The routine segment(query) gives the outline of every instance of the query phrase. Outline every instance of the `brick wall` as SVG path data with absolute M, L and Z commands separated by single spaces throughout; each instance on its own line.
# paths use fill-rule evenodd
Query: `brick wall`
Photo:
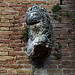
M 33 75 L 32 63 L 31 62 L 28 58 L 27 55 L 25 48 L 26 47 L 26 43 L 20 40 L 21 33 L 23 32 L 26 27 L 26 24 L 24 19 L 26 11 L 27 11 L 28 7 L 30 7 L 37 4 L 38 5 L 46 9 L 50 17 L 54 32 L 53 38 L 53 51 L 52 49 L 51 55 L 49 61 L 50 63 L 48 64 L 49 68 L 47 70 L 49 74 L 50 75 L 75 75 L 75 32 L 74 34 L 75 28 L 75 23 L 72 23 L 71 20 L 72 17 L 67 17 L 65 14 L 67 10 L 68 12 L 68 7 L 65 7 L 68 5 L 62 5 L 62 10 L 61 10 L 57 13 L 52 13 L 51 9 L 53 5 L 59 3 L 59 0 L 37 0 L 29 0 L 31 1 L 25 0 L 0 0 L 0 75 Z M 60 60 L 57 60 L 55 56 L 54 55 L 55 50 L 54 49 L 55 48 L 59 46 L 60 43 L 61 47 L 59 50 L 62 54 L 62 56 Z M 61 22 L 57 21 L 59 20 L 54 20 L 53 15 L 59 15 L 60 17 L 61 18 Z M 64 14 L 60 15 L 59 14 L 59 13 L 63 13 Z M 69 34 L 68 29 L 70 29 L 70 33 Z

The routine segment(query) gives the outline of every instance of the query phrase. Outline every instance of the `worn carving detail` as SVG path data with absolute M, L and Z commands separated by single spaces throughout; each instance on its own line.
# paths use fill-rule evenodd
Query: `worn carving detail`
M 42 8 L 39 6 L 36 5 L 32 7 L 29 7 L 27 12 L 26 13 L 25 18 L 27 26 L 28 26 L 29 31 L 28 35 L 29 33 L 29 38 L 27 48 L 27 52 L 29 57 L 34 61 L 36 65 L 41 64 L 44 62 L 44 61 L 49 55 L 51 51 L 52 45 L 52 32 L 53 34 L 52 26 L 50 22 L 50 19 L 44 8 Z

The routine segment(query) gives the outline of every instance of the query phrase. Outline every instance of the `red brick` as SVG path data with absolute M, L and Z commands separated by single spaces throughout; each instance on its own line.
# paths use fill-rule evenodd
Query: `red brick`
M 21 31 L 17 31 L 16 30 L 15 35 L 21 35 L 23 33 Z
M 75 73 L 75 69 L 72 69 L 72 73 Z
M 75 65 L 72 65 L 72 69 L 75 69 Z
M 0 64 L 4 64 L 8 62 L 5 60 L 0 60 Z
M 24 3 L 25 4 L 29 3 L 29 0 L 5 0 L 5 2 L 12 3 Z
M 72 4 L 72 2 L 70 1 L 63 1 L 63 4 Z
M 27 10 L 30 6 L 31 7 L 35 5 L 29 4 L 27 4 Z
M 64 68 L 69 69 L 74 67 L 71 65 L 59 65 L 59 68 Z
M 51 63 L 50 67 L 53 68 L 57 68 L 57 66 L 56 65 L 52 65 Z
M 0 52 L 0 56 L 7 56 L 8 54 L 8 52 Z
M 25 27 L 24 24 L 23 24 L 19 23 L 21 24 L 16 24 L 16 27 L 22 27 L 20 28 L 24 27 L 23 28 Z M 27 27 L 26 26 L 26 28 L 27 28 Z
M 0 10 L 0 15 L 2 15 L 2 12 Z
M 15 16 L 15 19 L 20 19 L 20 18 L 23 18 L 23 16 L 21 16 L 19 15 L 19 16 Z M 24 16 L 24 17 L 26 17 Z
M 0 7 L 5 7 L 9 5 L 5 3 L 0 3 Z
M 68 73 L 64 73 L 64 75 L 74 75 L 69 73 Z
M 13 51 L 13 48 L 5 47 L 0 47 L 0 51 Z
M 0 10 L 3 11 L 14 11 L 14 9 L 9 7 L 0 7 Z
M 20 52 L 16 51 L 12 51 L 14 52 L 9 52 L 9 55 L 15 56 L 18 55 L 22 55 L 22 56 L 27 54 L 24 52 L 22 52 L 18 51 Z
M 53 64 L 60 64 L 60 61 L 56 60 L 54 60 L 49 63 Z
M 67 61 L 65 60 L 69 61 L 67 60 L 72 60 L 72 57 L 68 56 L 68 57 L 63 56 L 62 58 L 61 56 L 61 59 Z
M 8 47 L 8 44 L 0 44 L 0 47 Z
M 64 53 L 66 52 L 62 53 L 62 56 L 69 56 L 71 54 L 69 53 Z
M 8 6 L 13 7 L 26 7 L 26 5 L 24 4 L 11 4 Z
M 15 15 L 15 16 L 19 14 L 16 10 L 15 12 L 10 12 L 10 15 Z
M 22 8 L 23 7 L 17 7 L 19 8 L 14 8 L 15 11 L 23 11 Z
M 11 31 L 16 31 L 20 29 L 16 27 L 15 27 L 10 28 Z
M 70 23 L 70 19 L 68 17 L 64 16 L 60 18 L 62 19 L 61 22 L 62 23 Z
M 9 23 L 9 19 L 3 18 L 1 18 L 1 22 L 4 23 Z
M 67 70 L 69 69 L 65 69 L 64 68 L 63 73 L 71 73 L 71 69 Z
M 29 61 L 25 61 L 21 60 L 16 62 L 18 63 L 16 64 L 31 64 L 31 62 Z
M 3 2 L 3 0 L 0 0 L 0 2 Z
M 0 23 L 0 26 L 3 27 L 10 27 L 15 26 L 13 24 L 9 23 Z M 9 30 L 9 32 L 10 32 L 10 31 Z
M 19 3 L 21 1 L 19 0 L 4 0 L 5 2 L 12 3 Z
M 22 49 L 18 47 L 13 50 L 17 51 L 22 51 Z
M 71 60 L 75 60 L 75 56 L 74 58 L 73 56 Z
M 22 75 L 30 75 L 30 74 L 22 74 Z M 32 75 L 32 74 L 31 74 Z
M 49 71 L 48 69 L 48 73 L 53 73 L 51 74 L 57 73 L 61 73 L 61 70 L 59 69 L 50 69 Z
M 8 60 L 8 62 L 7 60 L 8 64 L 16 64 L 16 60 Z
M 50 5 L 41 5 L 41 7 L 46 9 L 50 9 L 54 6 Z
M 21 74 L 5 74 L 8 75 L 23 75 Z
M 53 10 L 49 9 L 46 9 L 47 13 L 51 12 Z
M 1 64 L 0 63 L 0 67 L 3 67 L 5 65 Z
M 25 60 L 30 58 L 27 56 L 17 56 L 16 59 L 19 60 L 23 59 L 21 60 L 25 59 Z
M 46 9 L 47 13 L 50 12 L 51 12 L 52 6 L 53 5 L 41 5 L 41 7 Z
M 4 39 L 8 39 L 9 37 L 9 35 L 0 35 L 0 40 L 1 38 Z
M 72 65 L 74 65 L 75 63 L 75 61 L 72 61 Z
M 0 15 L 0 18 L 5 19 L 13 19 L 13 15 Z
M 4 15 L 18 15 L 18 12 L 12 12 L 6 11 L 2 11 L 1 14 Z
M 46 1 L 30 1 L 31 3 L 38 4 L 46 4 Z
M 59 1 L 55 1 L 56 4 L 61 2 Z
M 19 15 L 22 16 L 24 15 L 25 17 L 26 12 L 24 11 L 19 12 Z
M 65 49 L 61 49 L 61 51 L 73 51 L 73 48 L 63 48 Z
M 24 47 L 26 45 L 24 44 L 20 44 L 12 43 L 8 46 L 13 47 Z
M 1 27 L 0 29 L 3 31 L 4 30 L 9 31 L 9 27 Z
M 55 4 L 55 1 L 47 1 L 47 4 L 50 5 Z
M 7 11 L 2 11 L 1 14 L 4 15 L 9 15 L 11 13 Z
M 11 68 L 9 69 L 13 68 L 17 68 L 17 66 L 15 65 L 10 64 L 12 65 L 8 64 L 7 64 L 3 66 L 6 68 Z
M 7 73 L 7 71 L 8 70 L 0 69 L 0 73 Z
M 11 34 L 10 39 L 15 40 L 16 39 L 20 39 L 20 36 L 16 35 L 12 35 Z
M 17 7 L 19 8 L 14 8 L 15 11 L 27 11 L 27 8 Z
M 13 27 L 9 29 L 12 31 L 19 31 L 17 30 L 22 31 L 26 29 L 22 27 L 21 27 Z
M 9 40 L 3 39 L 5 40 L 0 40 L 0 43 L 12 43 L 12 40 L 7 39 Z
M 25 20 L 10 20 L 11 23 L 25 23 Z
M 62 64 L 65 65 L 70 65 L 71 63 L 71 61 L 62 61 Z
M 9 69 L 14 68 L 30 68 L 32 66 L 28 65 L 21 65 L 11 64 L 7 64 L 3 66 L 6 68 L 11 68 Z
M 18 39 L 16 39 L 15 38 L 14 43 L 22 43 L 22 40 Z

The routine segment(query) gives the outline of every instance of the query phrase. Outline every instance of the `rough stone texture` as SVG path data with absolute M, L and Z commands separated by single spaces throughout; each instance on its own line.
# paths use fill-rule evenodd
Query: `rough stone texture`
M 36 5 L 37 6 L 35 6 L 28 8 L 27 12 L 26 13 L 25 19 L 29 30 L 29 36 L 27 48 L 27 52 L 29 57 L 35 62 L 39 63 L 40 60 L 41 64 L 42 66 L 42 63 L 47 56 L 49 56 L 50 51 L 51 53 L 52 46 L 52 42 L 53 30 L 52 26 L 50 22 L 50 19 L 47 13 L 44 8 L 42 8 Z
M 48 73 L 48 75 L 75 75 L 75 20 L 73 25 L 71 21 L 70 22 L 71 18 L 72 17 L 68 17 L 65 15 L 68 10 L 68 5 L 67 3 L 71 3 L 66 0 L 64 0 L 64 1 L 68 2 L 64 5 L 62 5 L 63 9 L 55 14 L 58 14 L 59 12 L 63 13 L 63 16 L 61 17 L 61 14 L 60 17 L 62 18 L 62 19 L 61 23 L 53 18 L 54 13 L 52 13 L 51 9 L 54 4 L 59 3 L 59 0 L 31 0 L 29 4 L 27 1 L 29 0 L 24 0 L 25 1 L 23 2 L 17 2 L 19 1 L 23 1 L 23 0 L 0 0 L 0 51 L 1 55 L 0 56 L 0 75 L 33 75 L 32 63 L 31 62 L 28 57 L 26 53 L 25 46 L 26 48 L 26 43 L 21 41 L 20 38 L 21 33 L 24 32 L 24 28 L 27 27 L 24 19 L 26 12 L 28 8 L 33 6 L 37 4 L 43 8 L 45 8 L 47 12 L 50 17 L 50 20 L 53 26 L 53 48 L 58 46 L 59 45 L 58 42 L 61 44 L 62 48 L 58 50 L 62 53 L 62 56 L 60 60 L 57 60 L 55 56 L 54 58 L 54 54 L 55 50 L 53 49 L 52 49 L 50 57 L 48 58 L 49 62 L 44 65 L 46 66 L 43 71 L 43 69 L 36 70 L 38 71 L 34 73 L 37 74 L 39 72 L 41 75 L 41 72 L 46 73 Z M 1 22 L 1 19 L 7 19 L 10 21 L 8 22 Z M 71 33 L 68 33 L 68 29 L 71 29 Z M 13 2 L 8 2 L 8 1 L 12 1 Z M 23 73 L 24 71 L 25 69 L 25 73 Z M 39 2 L 42 1 L 44 2 Z M 46 72 L 43 72 L 44 71 Z M 17 73 L 18 72 L 20 73 Z

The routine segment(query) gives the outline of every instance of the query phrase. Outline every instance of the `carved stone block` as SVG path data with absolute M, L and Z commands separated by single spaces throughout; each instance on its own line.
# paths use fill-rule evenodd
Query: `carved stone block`
M 52 46 L 52 38 L 53 30 L 52 26 L 50 22 L 50 19 L 45 9 L 40 7 L 41 6 L 34 5 L 36 6 L 30 7 L 29 7 L 26 13 L 25 18 L 25 20 L 29 31 L 28 35 L 29 33 L 29 37 L 27 47 L 27 51 L 28 55 L 34 63 L 35 65 L 39 65 L 43 64 L 43 63 L 45 60 L 50 54 Z

